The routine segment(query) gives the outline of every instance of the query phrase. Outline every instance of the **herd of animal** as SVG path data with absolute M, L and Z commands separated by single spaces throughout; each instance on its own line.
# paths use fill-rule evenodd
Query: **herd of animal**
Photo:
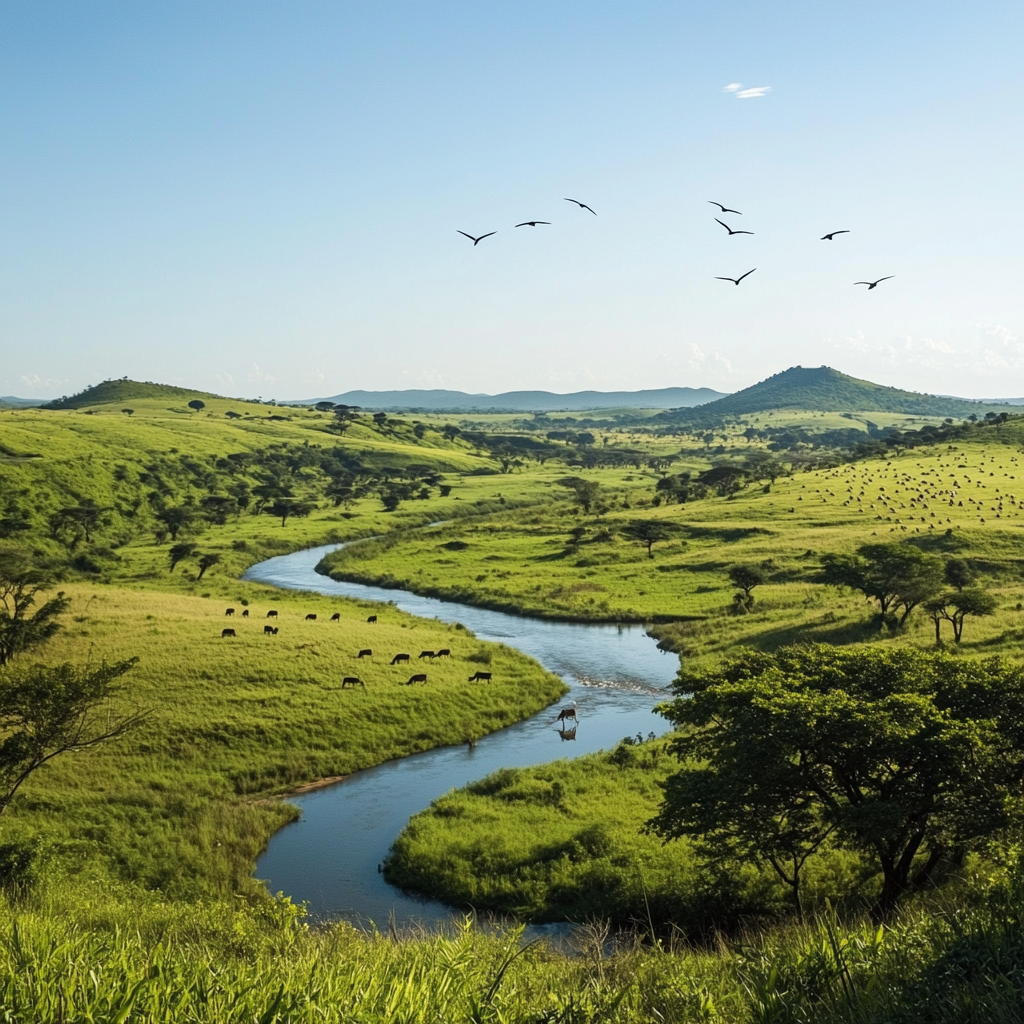
M 428 659 L 451 658 L 451 651 L 448 647 L 435 650 L 424 650 L 418 655 L 417 660 Z M 493 676 L 490 672 L 478 671 L 468 678 L 467 682 L 490 682 Z M 414 673 L 408 681 L 399 685 L 427 684 L 428 680 L 427 673 Z M 341 688 L 360 686 L 365 687 L 365 682 L 354 676 L 345 676 L 342 681 Z M 392 666 L 410 662 L 411 657 L 410 653 L 396 653 L 388 663 Z M 237 636 L 235 628 L 227 627 L 222 629 L 221 638 L 231 638 Z M 264 625 L 264 635 L 277 635 L 280 627 L 268 624 Z M 360 659 L 373 657 L 373 649 L 360 649 L 355 658 Z M 266 612 L 266 618 L 279 618 L 278 610 L 271 609 Z M 225 617 L 233 617 L 237 611 L 233 606 L 225 609 Z M 317 613 L 309 613 L 304 616 L 306 622 L 317 621 Z M 377 624 L 378 616 L 374 613 L 367 618 L 367 624 Z M 340 622 L 340 613 L 335 612 L 330 618 L 330 622 Z M 249 618 L 249 608 L 244 608 L 240 617 Z

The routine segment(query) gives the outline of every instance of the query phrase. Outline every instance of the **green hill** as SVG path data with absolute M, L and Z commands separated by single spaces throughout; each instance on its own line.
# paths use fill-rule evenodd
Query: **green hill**
M 752 386 L 695 409 L 679 409 L 664 413 L 655 418 L 673 421 L 714 418 L 779 409 L 791 409 L 828 412 L 884 412 L 914 415 L 966 417 L 992 411 L 1015 411 L 1012 406 L 979 402 L 906 391 L 854 378 L 829 367 L 807 368 L 796 366 L 774 375 Z
M 56 410 L 75 409 L 95 405 L 144 399 L 189 400 L 198 398 L 204 400 L 218 397 L 206 392 L 150 382 L 139 382 L 124 378 L 111 380 L 107 380 L 87 388 L 73 396 L 65 396 L 40 406 L 45 409 Z

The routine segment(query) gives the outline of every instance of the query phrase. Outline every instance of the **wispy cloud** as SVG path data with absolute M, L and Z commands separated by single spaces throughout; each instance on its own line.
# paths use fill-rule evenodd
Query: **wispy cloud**
M 31 391 L 43 390 L 49 392 L 69 383 L 68 379 L 52 378 L 44 378 L 37 374 L 24 374 L 19 377 L 20 381 L 25 388 Z
M 738 99 L 759 98 L 764 96 L 771 91 L 772 86 L 764 86 L 744 88 L 741 83 L 731 83 L 724 87 L 723 91 L 734 94 Z
M 248 376 L 248 380 L 267 382 L 275 382 L 277 378 L 261 370 L 258 364 L 252 363 L 252 370 Z

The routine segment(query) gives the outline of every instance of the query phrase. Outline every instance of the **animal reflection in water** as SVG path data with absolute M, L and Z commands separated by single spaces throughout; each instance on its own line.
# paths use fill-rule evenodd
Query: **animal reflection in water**
M 559 711 L 556 721 L 559 725 L 559 736 L 562 741 L 575 740 L 578 723 L 577 710 L 574 702 L 571 706 L 563 708 Z M 570 719 L 573 724 L 571 729 L 567 728 L 567 724 Z

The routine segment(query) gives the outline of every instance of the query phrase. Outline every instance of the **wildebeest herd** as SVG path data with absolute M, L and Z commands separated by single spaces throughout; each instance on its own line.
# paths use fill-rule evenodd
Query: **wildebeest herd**
M 451 658 L 450 648 L 441 648 L 435 651 L 425 650 L 420 652 L 418 660 L 427 659 L 431 661 L 437 658 Z M 356 676 L 345 676 L 342 681 L 341 689 L 358 686 L 365 688 L 366 683 Z M 426 684 L 428 680 L 427 673 L 414 673 L 407 681 L 398 685 Z M 493 676 L 490 672 L 478 671 L 468 678 L 468 682 L 490 682 Z M 390 659 L 390 666 L 409 663 L 411 657 L 409 653 L 399 652 Z M 373 658 L 373 650 L 368 648 L 358 650 L 354 657 L 358 659 Z M 280 627 L 266 624 L 263 629 L 264 636 L 278 635 Z M 235 638 L 237 634 L 234 628 L 229 627 L 222 629 L 221 638 Z M 317 613 L 307 613 L 304 617 L 304 622 L 317 622 Z M 271 609 L 266 612 L 266 618 L 279 619 L 279 614 L 276 609 Z M 376 624 L 379 616 L 372 614 L 366 620 L 367 624 Z M 225 609 L 225 616 L 230 617 L 234 616 L 236 610 L 232 606 Z M 340 622 L 341 617 L 338 611 L 331 615 L 330 622 Z M 249 608 L 242 610 L 242 617 L 249 618 Z

